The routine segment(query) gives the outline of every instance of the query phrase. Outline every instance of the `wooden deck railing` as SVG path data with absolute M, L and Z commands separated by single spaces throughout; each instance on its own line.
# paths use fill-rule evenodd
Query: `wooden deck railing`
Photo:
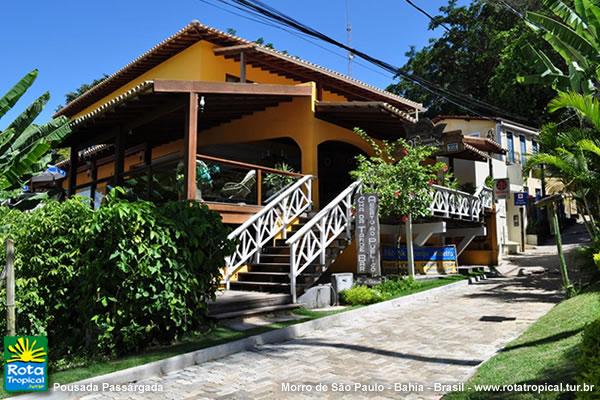
M 302 174 L 268 167 L 205 155 L 197 154 L 197 184 L 203 200 L 222 202 L 240 202 L 249 204 L 264 205 L 274 198 L 285 188 L 302 177 Z

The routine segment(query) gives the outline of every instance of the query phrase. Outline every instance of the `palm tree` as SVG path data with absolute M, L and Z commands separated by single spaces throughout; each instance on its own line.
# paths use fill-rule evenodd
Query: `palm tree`
M 21 187 L 30 176 L 44 169 L 50 160 L 50 150 L 64 139 L 71 132 L 68 119 L 64 117 L 58 117 L 45 124 L 40 125 L 33 123 L 51 97 L 47 91 L 39 97 L 30 105 L 11 123 L 0 134 L 0 191 L 12 190 Z M 34 82 L 38 74 L 36 69 L 27 74 L 3 96 L 0 99 L 0 119 L 13 107 Z
M 577 202 L 578 209 L 583 218 L 588 232 L 592 238 L 600 238 L 600 229 L 597 224 L 600 219 L 600 157 L 600 141 L 595 138 L 596 132 L 588 129 L 574 128 L 558 133 L 556 125 L 548 125 L 543 128 L 540 140 L 543 152 L 532 155 L 529 159 L 526 167 L 527 171 L 539 166 L 544 165 L 549 176 L 554 177 L 562 184 L 562 190 L 573 194 Z

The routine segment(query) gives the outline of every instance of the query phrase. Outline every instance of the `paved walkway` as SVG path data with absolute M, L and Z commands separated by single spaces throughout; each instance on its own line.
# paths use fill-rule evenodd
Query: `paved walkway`
M 288 342 L 261 346 L 252 351 L 243 352 L 167 375 L 139 382 L 146 384 L 160 383 L 165 390 L 160 393 L 128 394 L 106 393 L 87 396 L 86 399 L 249 399 L 356 398 L 381 399 L 385 398 L 420 399 L 438 398 L 451 388 L 434 387 L 434 383 L 455 384 L 466 381 L 479 365 L 517 336 L 562 298 L 557 291 L 561 276 L 557 274 L 558 260 L 553 246 L 540 246 L 529 255 L 510 258 L 517 267 L 543 266 L 549 269 L 546 274 L 520 277 L 495 278 L 462 288 L 441 293 L 425 304 L 416 304 L 400 307 L 393 312 L 374 312 Z M 319 385 L 328 388 L 326 392 L 318 392 Z M 285 392 L 285 383 L 290 383 L 291 391 Z M 336 389 L 349 389 L 341 392 Z

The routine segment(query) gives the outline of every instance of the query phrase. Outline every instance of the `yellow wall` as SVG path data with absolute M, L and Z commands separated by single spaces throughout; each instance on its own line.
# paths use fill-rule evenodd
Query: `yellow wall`
M 191 80 L 224 82 L 226 74 L 239 76 L 240 72 L 239 62 L 219 56 L 214 55 L 213 50 L 216 46 L 210 42 L 200 41 L 153 68 L 75 115 L 75 118 L 88 113 L 130 89 L 145 81 L 158 79 L 169 80 Z M 261 83 L 297 85 L 303 83 L 247 65 L 246 75 L 249 81 Z M 346 101 L 345 97 L 323 90 L 323 100 L 332 101 Z
M 284 103 L 266 110 L 199 133 L 198 140 L 198 146 L 204 146 L 214 144 L 230 144 L 264 140 L 286 137 L 294 140 L 300 148 L 301 156 L 302 173 L 318 176 L 318 159 L 317 146 L 325 141 L 334 140 L 351 144 L 368 153 L 372 152 L 369 146 L 352 131 L 315 118 L 312 111 L 314 98 L 296 98 L 290 102 Z M 313 188 L 313 198 L 318 205 L 318 186 L 315 180 Z
M 198 147 L 213 144 L 230 144 L 264 140 L 286 137 L 293 139 L 298 145 L 301 151 L 302 173 L 318 176 L 318 144 L 328 141 L 338 141 L 352 144 L 366 153 L 372 153 L 371 148 L 352 131 L 316 118 L 314 114 L 317 91 L 315 82 L 300 82 L 261 70 L 248 65 L 246 75 L 249 82 L 296 85 L 303 84 L 312 86 L 312 96 L 294 98 L 291 102 L 287 102 L 213 128 L 205 131 L 201 128 L 198 137 Z M 74 118 L 86 114 L 144 81 L 160 79 L 177 80 L 192 80 L 224 82 L 227 73 L 238 77 L 240 72 L 239 62 L 213 54 L 214 45 L 204 40 L 193 45 L 155 67 L 78 113 Z M 355 271 L 355 253 L 354 246 L 350 246 L 335 265 L 335 270 Z M 155 159 L 163 155 L 183 150 L 183 140 L 177 140 L 153 149 L 152 159 Z M 98 179 L 114 175 L 114 162 L 98 166 Z M 132 166 L 143 162 L 143 152 L 125 157 L 125 172 Z M 322 101 L 348 101 L 345 97 L 326 90 L 322 90 Z M 90 181 L 88 170 L 78 174 L 77 185 Z M 313 188 L 313 200 L 318 206 L 318 184 L 315 180 Z

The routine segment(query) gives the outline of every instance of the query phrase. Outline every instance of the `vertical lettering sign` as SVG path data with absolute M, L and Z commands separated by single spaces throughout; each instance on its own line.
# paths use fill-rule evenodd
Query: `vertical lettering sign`
M 380 276 L 381 272 L 380 261 L 380 230 L 378 214 L 378 198 L 376 194 L 362 194 L 357 197 L 356 202 L 356 211 L 355 234 L 357 249 L 357 273 L 361 275 Z

